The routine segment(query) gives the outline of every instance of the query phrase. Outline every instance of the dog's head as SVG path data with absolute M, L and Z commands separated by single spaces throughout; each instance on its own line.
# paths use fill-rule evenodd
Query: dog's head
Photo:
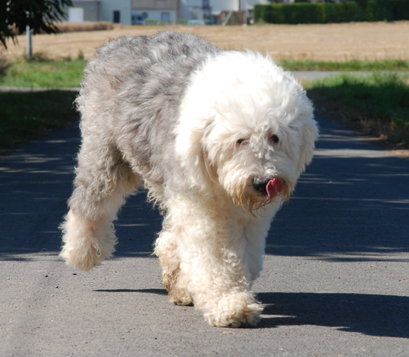
M 270 59 L 251 52 L 244 53 L 231 51 L 210 58 L 192 76 L 181 105 L 180 117 L 176 130 L 176 153 L 181 161 L 191 185 L 208 190 L 209 185 L 219 185 L 236 203 L 252 211 L 262 207 L 276 199 L 287 200 L 293 191 L 298 178 L 312 158 L 315 142 L 318 136 L 318 129 L 313 117 L 313 107 L 299 83 Z

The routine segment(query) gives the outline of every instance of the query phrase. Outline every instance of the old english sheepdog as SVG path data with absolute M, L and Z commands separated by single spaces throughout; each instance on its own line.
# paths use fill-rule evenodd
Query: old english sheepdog
M 113 223 L 126 197 L 140 187 L 147 188 L 149 199 L 158 205 L 164 218 L 163 227 L 156 241 L 154 250 L 162 267 L 163 283 L 169 294 L 170 301 L 179 305 L 194 305 L 211 325 L 222 327 L 255 326 L 259 320 L 262 308 L 251 289 L 262 268 L 265 240 L 273 217 L 280 207 L 292 195 L 298 178 L 312 158 L 318 131 L 313 116 L 313 107 L 304 90 L 292 76 L 285 72 L 270 59 L 257 53 L 220 50 L 207 41 L 190 34 L 162 32 L 153 36 L 122 37 L 104 44 L 87 64 L 80 94 L 76 101 L 81 117 L 82 144 L 79 152 L 73 193 L 69 201 L 69 211 L 62 226 L 64 244 L 60 255 L 67 263 L 88 271 L 112 255 L 117 241 Z

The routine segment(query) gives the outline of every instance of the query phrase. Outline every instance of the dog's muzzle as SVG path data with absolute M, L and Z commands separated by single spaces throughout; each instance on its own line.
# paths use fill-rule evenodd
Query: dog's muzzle
M 271 177 L 267 178 L 263 178 L 255 177 L 252 180 L 253 187 L 256 191 L 260 193 L 263 198 L 267 200 L 271 199 L 278 195 L 283 189 L 282 181 L 278 178 Z
M 273 179 L 274 178 L 261 179 L 263 178 L 254 177 L 252 181 L 253 187 L 254 189 L 264 195 L 267 195 L 267 191 L 266 188 L 269 181 Z

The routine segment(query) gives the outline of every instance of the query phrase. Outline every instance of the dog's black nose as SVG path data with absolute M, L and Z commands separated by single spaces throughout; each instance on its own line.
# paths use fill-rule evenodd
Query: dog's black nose
M 252 181 L 253 186 L 255 190 L 263 194 L 267 194 L 267 192 L 266 188 L 268 183 L 271 179 L 272 178 L 262 178 L 254 177 Z

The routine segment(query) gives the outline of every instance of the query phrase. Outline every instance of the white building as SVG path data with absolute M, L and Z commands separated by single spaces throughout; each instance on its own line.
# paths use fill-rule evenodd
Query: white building
M 89 0 L 73 0 L 73 7 L 68 7 L 68 21 L 72 22 L 95 21 L 101 21 L 100 15 L 101 11 L 100 12 L 101 1 Z
M 132 24 L 138 24 L 145 20 L 163 21 L 175 23 L 178 20 L 179 0 L 132 0 Z
M 132 0 L 103 0 L 101 3 L 101 21 L 104 21 L 116 23 L 120 23 L 123 25 L 131 25 L 132 5 Z
M 68 9 L 68 20 L 73 22 L 90 21 L 104 21 L 116 23 L 120 23 L 124 25 L 141 24 L 146 20 L 166 21 L 175 22 L 178 20 L 202 19 L 207 15 L 218 15 L 223 11 L 247 11 L 250 15 L 255 4 L 268 4 L 269 0 L 102 0 L 73 0 L 74 7 Z
M 68 21 L 74 22 L 93 21 L 103 21 L 124 24 L 122 25 L 140 24 L 147 20 L 165 21 L 176 22 L 179 8 L 179 0 L 73 0 L 73 7 L 68 7 Z
M 255 4 L 267 4 L 271 3 L 267 0 L 180 0 L 179 11 L 179 19 L 184 19 L 201 18 L 197 14 L 204 13 L 207 9 L 211 10 L 209 12 L 213 15 L 219 15 L 223 11 L 252 11 Z

